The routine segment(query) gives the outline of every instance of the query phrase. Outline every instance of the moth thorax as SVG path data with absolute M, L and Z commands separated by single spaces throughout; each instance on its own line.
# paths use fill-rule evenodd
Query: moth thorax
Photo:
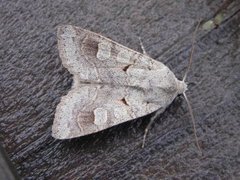
M 177 84 L 178 94 L 183 94 L 187 89 L 187 85 L 184 81 L 180 81 L 178 80 Z

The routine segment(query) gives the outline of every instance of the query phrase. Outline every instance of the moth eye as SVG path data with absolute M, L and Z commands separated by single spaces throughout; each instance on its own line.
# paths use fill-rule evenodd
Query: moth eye
M 129 106 L 125 98 L 122 98 L 120 101 L 124 104 L 128 106 Z
M 130 64 L 124 67 L 123 68 L 122 70 L 125 72 L 127 71 L 127 69 L 132 65 Z

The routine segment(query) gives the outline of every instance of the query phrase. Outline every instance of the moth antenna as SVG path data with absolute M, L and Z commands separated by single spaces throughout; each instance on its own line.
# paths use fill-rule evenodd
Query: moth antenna
M 184 91 L 183 93 L 184 97 L 187 103 L 191 118 L 193 126 L 195 139 L 197 146 L 201 154 L 202 154 L 202 151 L 200 146 L 199 143 L 198 137 L 197 136 L 196 125 L 195 121 L 196 122 L 194 117 L 192 108 L 188 99 Z
M 183 78 L 184 83 L 185 82 L 187 75 L 190 70 L 192 63 L 192 59 L 195 48 L 195 41 L 197 32 L 199 28 L 200 22 L 200 20 L 199 20 L 194 32 L 192 38 L 191 42 L 192 44 L 191 52 L 188 65 L 187 69 Z M 199 141 L 197 136 L 195 119 L 194 117 L 192 108 L 188 99 L 185 92 L 183 92 L 184 97 L 187 103 L 187 104 L 190 114 L 193 126 L 195 139 L 197 147 L 199 150 L 202 155 L 202 151 L 201 148 L 199 144 Z
M 192 59 L 195 48 L 195 44 L 196 34 L 199 28 L 200 22 L 200 20 L 199 20 L 194 32 L 192 38 L 191 43 L 192 45 L 190 57 L 187 69 L 183 78 L 184 83 L 185 82 L 187 75 L 190 70 L 192 63 Z

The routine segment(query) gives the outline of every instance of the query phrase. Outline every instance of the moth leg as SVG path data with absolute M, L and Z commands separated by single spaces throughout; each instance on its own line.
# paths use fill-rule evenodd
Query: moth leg
M 139 37 L 140 44 L 143 54 L 148 56 L 148 55 L 143 45 L 141 38 Z
M 159 114 L 161 114 L 162 111 L 158 110 L 154 115 L 155 116 L 151 117 L 150 121 L 146 128 L 145 127 L 145 132 L 143 138 L 142 148 L 144 148 L 147 134 L 149 130 L 151 127 L 151 126 L 156 118 L 157 118 Z

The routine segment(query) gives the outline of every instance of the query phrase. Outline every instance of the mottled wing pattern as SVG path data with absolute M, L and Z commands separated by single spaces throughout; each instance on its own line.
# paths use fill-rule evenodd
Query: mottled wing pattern
M 145 115 L 158 109 L 159 107 L 159 102 L 149 99 L 147 94 L 141 89 L 131 87 L 127 87 L 123 86 L 119 87 L 107 85 L 81 84 L 79 87 L 72 90 L 67 95 L 63 97 L 60 103 L 57 108 L 53 128 L 53 137 L 60 139 L 64 139 L 76 137 L 85 135 L 100 131 L 113 126 Z M 160 109 L 164 112 L 164 107 Z M 152 92 L 146 92 L 150 94 Z
M 157 86 L 169 88 L 176 84 L 176 80 L 174 74 L 169 69 L 169 68 L 160 62 L 156 61 L 149 57 L 140 53 L 123 46 L 107 38 L 95 33 L 76 27 L 67 25 L 59 27 L 58 32 L 58 44 L 63 65 L 73 74 L 75 74 L 76 81 L 95 83 L 123 85 L 140 87 L 148 89 Z M 167 77 L 169 79 L 165 81 Z
M 69 66 L 69 70 L 71 71 L 79 72 L 77 67 L 75 68 L 70 65 L 76 65 L 85 67 L 98 68 L 126 68 L 127 65 L 134 65 L 139 68 L 145 69 L 149 69 L 160 68 L 165 65 L 161 63 L 152 59 L 149 57 L 126 47 L 111 40 L 99 34 L 77 27 L 69 25 L 64 26 L 60 26 L 58 29 L 58 45 L 61 50 L 60 55 L 64 61 L 65 65 Z
M 166 66 L 159 62 L 154 60 L 149 57 L 125 47 L 107 38 L 95 33 L 76 27 L 67 25 L 59 27 L 58 32 L 58 46 L 63 65 L 73 74 L 74 82 L 72 89 L 66 96 L 62 97 L 61 101 L 57 107 L 52 132 L 53 137 L 60 139 L 72 138 L 94 133 L 126 121 L 143 116 L 159 109 L 162 111 L 170 104 L 179 92 L 179 82 L 174 75 Z

